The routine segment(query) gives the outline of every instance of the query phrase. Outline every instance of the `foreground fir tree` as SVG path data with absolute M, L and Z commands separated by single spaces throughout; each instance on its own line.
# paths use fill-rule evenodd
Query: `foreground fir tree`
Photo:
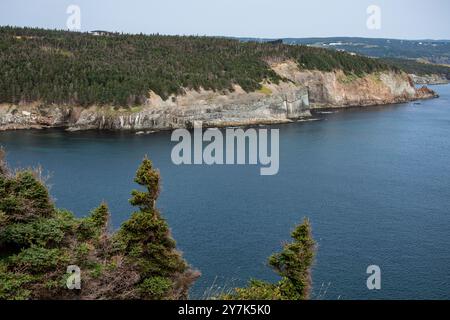
M 244 288 L 237 288 L 230 294 L 220 297 L 226 299 L 249 300 L 303 300 L 308 299 L 311 287 L 311 268 L 314 260 L 315 250 L 315 243 L 312 237 L 311 228 L 309 221 L 305 219 L 303 223 L 297 226 L 291 234 L 293 242 L 285 244 L 282 251 L 273 255 L 269 259 L 269 264 L 282 279 L 278 283 L 274 284 L 258 280 L 251 280 L 248 286 Z
M 155 206 L 160 187 L 160 176 L 146 157 L 137 171 L 135 181 L 144 189 L 132 191 L 131 204 L 138 208 L 114 235 L 108 232 L 110 214 L 107 205 L 103 203 L 85 218 L 77 219 L 70 212 L 55 208 L 45 185 L 40 178 L 39 171 L 27 170 L 10 171 L 4 161 L 4 153 L 0 148 L 0 299 L 187 299 L 189 289 L 199 275 L 198 271 L 192 270 L 178 251 L 167 224 Z M 283 278 L 275 284 L 254 280 L 245 288 L 237 288 L 230 294 L 220 297 L 226 299 L 272 299 L 295 300 L 308 298 L 311 285 L 310 271 L 314 256 L 315 245 L 311 233 L 310 223 L 306 220 L 292 232 L 293 243 L 285 244 L 281 252 L 270 257 L 269 264 Z M 81 288 L 72 290 L 67 289 L 67 267 L 76 265 L 81 270 Z
M 166 222 L 161 216 L 160 212 L 154 207 L 160 188 L 160 174 L 153 169 L 151 161 L 146 157 L 136 174 L 135 182 L 147 189 L 143 191 L 133 190 L 130 203 L 139 208 L 123 226 L 114 239 L 114 243 L 118 248 L 119 252 L 124 252 L 128 259 L 137 269 L 142 279 L 139 288 L 142 295 L 155 299 L 169 298 L 180 299 L 185 299 L 189 288 L 195 279 L 199 276 L 198 272 L 192 271 L 176 249 L 176 243 L 170 235 L 170 231 Z
M 168 225 L 154 206 L 159 190 L 159 173 L 152 168 L 151 161 L 145 158 L 136 175 L 136 182 L 145 188 L 145 191 L 133 191 L 131 203 L 139 208 L 114 236 L 108 232 L 108 224 L 110 216 L 107 205 L 103 203 L 86 218 L 77 219 L 69 212 L 55 208 L 47 189 L 34 170 L 25 170 L 13 172 L 7 169 L 1 151 L 0 158 L 0 299 L 184 299 L 188 297 L 188 289 L 200 274 L 190 268 L 175 247 L 175 241 L 171 238 Z M 67 290 L 66 283 L 69 275 L 66 271 L 69 265 L 77 265 L 81 271 L 81 290 Z

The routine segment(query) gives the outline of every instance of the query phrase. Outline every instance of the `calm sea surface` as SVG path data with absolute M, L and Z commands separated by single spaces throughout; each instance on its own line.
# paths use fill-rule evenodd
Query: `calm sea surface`
M 172 165 L 170 133 L 158 133 L 140 136 L 128 133 L 94 132 L 69 133 L 59 130 L 0 132 L 0 144 L 7 148 L 10 165 L 23 167 L 40 165 L 51 174 L 51 192 L 59 207 L 70 209 L 79 216 L 85 215 L 103 200 L 109 203 L 115 229 L 134 211 L 128 204 L 134 173 L 144 155 L 148 154 L 160 170 L 163 178 L 162 192 L 158 205 L 171 227 L 175 238 L 186 259 L 203 274 L 192 291 L 193 297 L 201 297 L 206 289 L 214 284 L 229 287 L 245 284 L 250 277 L 275 281 L 276 277 L 266 264 L 267 258 L 287 240 L 294 225 L 306 217 L 310 218 L 318 245 L 318 253 L 313 273 L 314 297 L 318 299 L 357 299 L 450 298 L 450 86 L 435 86 L 442 98 L 409 104 L 348 110 L 320 115 L 322 121 L 273 126 L 280 129 L 280 170 L 278 175 L 261 177 L 257 166 L 178 166 Z M 366 288 L 366 268 L 370 265 L 379 265 L 382 271 L 382 290 L 375 292 Z

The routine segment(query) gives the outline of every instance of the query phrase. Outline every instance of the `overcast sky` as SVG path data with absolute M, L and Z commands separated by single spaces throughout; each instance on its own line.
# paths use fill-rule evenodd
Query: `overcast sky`
M 450 39 L 450 0 L 282 0 L 127 0 L 0 0 L 0 25 L 7 25 L 67 29 L 66 22 L 69 16 L 66 12 L 68 5 L 79 5 L 81 12 L 81 31 L 87 31 L 96 29 L 134 33 L 186 34 L 269 38 L 292 37 L 360 36 L 369 37 L 381 37 L 411 39 Z M 366 23 L 368 18 L 367 9 L 371 5 L 378 5 L 381 10 L 381 29 L 369 29 Z

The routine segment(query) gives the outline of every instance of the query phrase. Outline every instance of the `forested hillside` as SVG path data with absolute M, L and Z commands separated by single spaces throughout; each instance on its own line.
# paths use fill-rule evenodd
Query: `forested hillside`
M 384 58 L 383 62 L 400 68 L 409 74 L 424 75 L 436 74 L 441 75 L 450 81 L 450 67 L 443 65 L 439 65 L 419 62 L 414 60 L 403 59 L 391 58 Z
M 172 94 L 182 94 L 184 88 L 191 89 L 232 90 L 232 85 L 237 84 L 247 91 L 258 90 L 263 80 L 275 82 L 281 80 L 269 66 L 268 61 L 296 60 L 301 68 L 328 71 L 340 69 L 349 74 L 359 75 L 394 68 L 374 59 L 321 49 L 303 46 L 292 46 L 280 44 L 246 43 L 231 39 L 193 36 L 131 35 L 112 34 L 104 36 L 96 36 L 84 33 L 8 27 L 0 27 L 0 103 L 14 103 L 38 101 L 46 104 L 109 105 L 131 106 L 143 104 L 151 89 L 165 100 Z
M 310 45 L 316 47 L 339 50 L 343 50 L 349 52 L 353 52 L 367 56 L 383 58 L 394 58 L 419 60 L 423 60 L 431 63 L 440 64 L 450 64 L 450 40 L 412 40 L 390 39 L 364 38 L 342 37 L 334 37 L 330 38 L 289 38 L 283 39 L 283 43 L 290 44 Z

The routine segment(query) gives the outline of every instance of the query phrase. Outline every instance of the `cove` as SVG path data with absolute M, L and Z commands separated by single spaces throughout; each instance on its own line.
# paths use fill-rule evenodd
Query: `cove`
M 134 210 L 128 203 L 131 190 L 136 187 L 133 181 L 135 170 L 146 153 L 162 175 L 162 190 L 157 206 L 167 219 L 178 246 L 190 264 L 203 272 L 190 294 L 194 298 L 201 298 L 211 292 L 245 284 L 252 277 L 273 281 L 278 280 L 267 266 L 267 258 L 287 240 L 294 225 L 307 216 L 311 221 L 314 236 L 319 245 L 317 258 L 313 270 L 313 299 L 448 299 L 450 290 L 450 250 L 449 245 L 450 211 L 450 86 L 435 86 L 441 98 L 406 104 L 335 111 L 330 114 L 319 115 L 321 121 L 288 124 L 267 127 L 279 130 L 280 171 L 275 176 L 260 176 L 253 166 L 175 166 L 171 160 L 171 150 L 175 145 L 169 132 L 140 135 L 122 132 L 66 132 L 62 130 L 37 130 L 0 132 L 0 144 L 8 150 L 9 165 L 23 167 L 41 165 L 50 175 L 51 193 L 58 207 L 67 208 L 82 217 L 104 200 L 109 204 L 112 214 L 112 227 L 117 228 Z M 382 269 L 381 290 L 367 290 L 367 266 L 378 265 Z

